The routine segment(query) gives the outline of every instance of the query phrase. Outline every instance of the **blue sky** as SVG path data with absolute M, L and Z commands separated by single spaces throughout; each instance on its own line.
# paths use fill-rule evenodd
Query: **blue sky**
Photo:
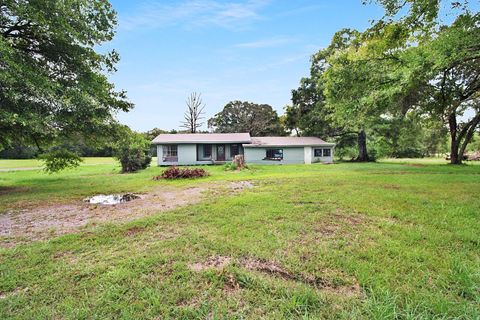
M 362 5 L 361 0 L 321 1 L 258 0 L 244 1 L 187 0 L 183 1 L 133 1 L 111 0 L 112 4 L 118 13 L 119 23 L 116 38 L 104 48 L 117 50 L 121 57 L 117 72 L 110 77 L 118 89 L 125 89 L 135 106 L 131 112 L 118 115 L 119 120 L 136 130 L 145 131 L 155 127 L 166 129 L 178 129 L 185 109 L 185 98 L 193 91 L 202 93 L 207 119 L 220 111 L 229 100 L 243 100 L 270 104 L 282 115 L 284 106 L 290 102 L 291 90 L 297 87 L 301 77 L 308 75 L 310 55 L 328 45 L 333 34 L 338 30 L 345 27 L 362 30 L 368 27 L 370 19 L 379 18 L 382 14 L 381 8 L 374 5 Z

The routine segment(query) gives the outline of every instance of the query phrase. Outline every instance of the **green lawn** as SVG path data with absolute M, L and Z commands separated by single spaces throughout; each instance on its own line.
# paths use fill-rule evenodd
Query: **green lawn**
M 249 318 L 303 318 L 426 319 L 437 318 L 480 319 L 480 165 L 451 166 L 427 160 L 359 164 L 259 166 L 240 172 L 225 172 L 221 166 L 205 167 L 212 176 L 198 180 L 176 181 L 152 181 L 152 176 L 160 174 L 163 168 L 153 167 L 136 174 L 118 175 L 119 167 L 111 162 L 83 167 L 52 175 L 45 174 L 37 170 L 0 172 L 0 212 L 30 208 L 43 204 L 67 203 L 92 194 L 127 191 L 146 192 L 163 183 L 185 189 L 205 180 L 219 185 L 231 180 L 251 180 L 255 187 L 236 194 L 228 193 L 215 194 L 203 202 L 130 222 L 94 226 L 82 232 L 0 250 L 0 318 L 42 319 L 125 318 L 137 319 L 146 318 Z M 211 262 L 215 258 L 230 261 L 220 267 L 192 269 L 192 265 Z

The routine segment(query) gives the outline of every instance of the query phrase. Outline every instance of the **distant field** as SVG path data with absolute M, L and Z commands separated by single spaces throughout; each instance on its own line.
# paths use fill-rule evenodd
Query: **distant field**
M 35 159 L 0 159 L 0 170 L 24 169 L 37 169 L 42 168 L 43 162 L 39 160 Z M 84 157 L 81 166 L 91 165 L 112 164 L 114 165 L 118 163 L 114 158 L 108 157 Z M 156 164 L 156 158 L 152 158 L 152 165 Z
M 119 166 L 110 159 L 87 159 L 88 165 L 56 174 L 46 174 L 37 170 L 0 172 L 0 245 L 5 245 L 0 251 L 0 319 L 82 319 L 86 318 L 173 319 L 256 319 L 263 318 L 282 319 L 480 319 L 480 165 L 443 166 L 440 159 L 405 159 L 383 160 L 378 163 L 343 163 L 328 165 L 253 166 L 242 172 L 224 171 L 223 166 L 204 166 L 212 174 L 204 179 L 177 181 L 151 180 L 165 169 L 154 166 L 135 174 L 119 174 Z M 47 225 L 52 235 L 46 242 L 8 236 L 9 220 L 22 223 L 22 217 L 42 212 L 65 210 L 69 219 L 86 213 L 75 208 L 86 208 L 90 216 L 101 216 L 101 206 L 88 206 L 80 201 L 91 194 L 133 192 L 150 197 L 146 204 L 165 197 L 187 203 L 172 210 L 163 209 L 132 220 L 121 220 L 130 210 L 110 209 L 108 222 L 92 222 L 63 236 L 54 236 L 56 227 Z M 229 192 L 230 185 L 247 181 L 255 187 Z M 137 208 L 134 199 L 127 208 Z M 61 227 L 69 227 L 67 218 Z M 9 167 L 19 167 L 13 160 Z
M 36 168 L 40 168 L 43 166 L 43 162 L 39 160 L 35 159 L 0 159 L 0 169 L 13 169 Z M 87 165 L 108 164 L 114 164 L 115 160 L 110 157 L 88 157 L 83 159 L 82 165 Z

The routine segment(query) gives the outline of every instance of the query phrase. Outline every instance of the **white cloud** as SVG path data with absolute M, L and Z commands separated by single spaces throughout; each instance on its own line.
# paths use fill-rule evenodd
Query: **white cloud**
M 146 3 L 137 11 L 124 16 L 120 16 L 119 27 L 125 29 L 130 30 L 144 28 L 153 29 L 181 25 L 187 28 L 197 27 L 216 26 L 234 30 L 247 28 L 253 22 L 261 19 L 260 10 L 269 4 L 270 0 L 231 1 L 209 0 L 186 0 L 177 4 L 167 5 L 153 1 Z
M 235 47 L 244 48 L 259 48 L 274 47 L 283 45 L 291 43 L 296 41 L 296 39 L 291 37 L 272 37 L 274 38 L 262 39 L 256 41 L 243 43 L 236 44 Z

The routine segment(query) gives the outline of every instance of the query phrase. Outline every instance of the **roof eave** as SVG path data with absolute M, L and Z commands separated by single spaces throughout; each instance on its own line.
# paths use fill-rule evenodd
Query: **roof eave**
M 152 144 L 156 145 L 167 144 L 249 144 L 249 141 L 244 141 L 246 140 L 240 141 L 212 141 L 208 140 L 210 141 L 164 141 L 160 142 L 156 141 L 152 141 Z
M 307 146 L 314 147 L 332 147 L 336 145 L 333 143 L 323 143 L 321 144 L 298 144 L 294 145 L 282 144 L 243 144 L 243 147 L 251 148 L 270 147 L 309 147 Z

